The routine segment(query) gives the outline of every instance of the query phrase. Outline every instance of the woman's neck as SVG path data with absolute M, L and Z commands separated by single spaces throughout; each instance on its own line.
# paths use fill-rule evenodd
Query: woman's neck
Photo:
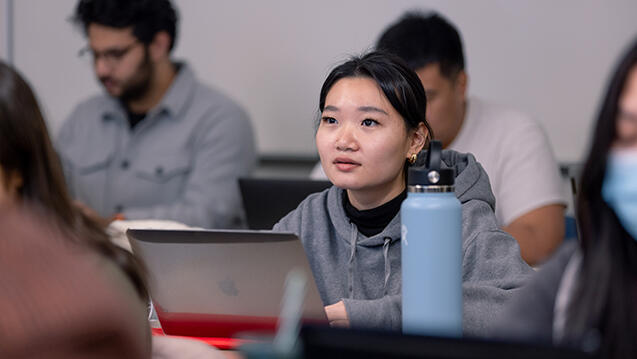
M 404 176 L 399 176 L 396 180 L 384 186 L 361 190 L 357 190 L 347 189 L 347 193 L 350 203 L 358 210 L 369 210 L 380 206 L 397 197 L 405 188 Z

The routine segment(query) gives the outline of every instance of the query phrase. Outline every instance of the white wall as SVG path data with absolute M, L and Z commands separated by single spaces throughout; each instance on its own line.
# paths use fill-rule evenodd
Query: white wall
M 418 1 L 412 0 L 333 0 L 311 1 L 279 0 L 257 1 L 240 0 L 230 1 L 176 0 L 182 19 L 175 57 L 187 59 L 204 81 L 223 89 L 247 108 L 257 131 L 258 145 L 262 153 L 314 155 L 313 126 L 320 86 L 331 67 L 350 54 L 359 53 L 371 47 L 381 30 L 408 9 L 437 9 L 458 26 L 463 35 L 470 79 L 470 93 L 519 108 L 535 116 L 546 128 L 558 159 L 564 161 L 576 161 L 582 158 L 588 141 L 590 125 L 609 71 L 620 52 L 637 32 L 633 17 L 637 10 L 637 2 L 629 0 L 598 1 L 592 0 L 524 0 L 516 1 L 494 0 L 471 1 L 461 0 Z M 36 89 L 47 114 L 50 128 L 55 132 L 78 101 L 100 90 L 94 78 L 89 64 L 77 58 L 76 53 L 85 43 L 82 34 L 67 21 L 75 5 L 75 0 L 15 0 L 15 63 Z
M 10 35 L 7 30 L 6 18 L 8 13 L 7 12 L 7 0 L 0 0 L 0 27 L 1 25 L 0 32 L 0 59 L 7 61 L 7 55 L 8 57 L 7 40 L 8 36 Z

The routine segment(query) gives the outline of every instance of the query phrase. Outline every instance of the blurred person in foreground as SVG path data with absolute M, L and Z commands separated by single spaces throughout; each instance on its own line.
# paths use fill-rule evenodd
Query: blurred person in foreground
M 186 348 L 181 353 L 185 355 L 192 352 L 218 354 L 207 347 L 163 338 L 151 341 L 151 333 L 147 318 L 148 295 L 143 266 L 128 252 L 112 243 L 101 226 L 74 206 L 66 189 L 61 165 L 54 151 L 37 101 L 29 86 L 19 74 L 0 61 L 0 294 L 0 313 L 4 314 L 0 326 L 0 358 L 37 358 L 41 357 L 62 358 L 88 357 L 101 358 L 121 357 L 132 358 L 170 358 L 166 354 L 177 346 Z
M 637 41 L 634 41 L 616 67 L 605 94 L 597 118 L 590 149 L 581 178 L 580 191 L 577 202 L 577 212 L 580 228 L 580 243 L 573 242 L 563 246 L 529 283 L 516 295 L 503 312 L 494 332 L 496 336 L 520 340 L 551 342 L 555 344 L 569 345 L 588 350 L 598 348 L 603 358 L 637 358 Z
M 4 313 L 0 325 L 0 357 L 48 355 L 54 357 L 68 357 L 92 355 L 96 357 L 120 355 L 143 358 L 150 355 L 151 343 L 146 314 L 147 292 L 141 265 L 127 252 L 112 244 L 100 226 L 85 216 L 74 207 L 67 193 L 61 167 L 51 144 L 42 115 L 34 95 L 27 84 L 14 70 L 0 61 L 0 221 L 0 267 L 0 312 Z

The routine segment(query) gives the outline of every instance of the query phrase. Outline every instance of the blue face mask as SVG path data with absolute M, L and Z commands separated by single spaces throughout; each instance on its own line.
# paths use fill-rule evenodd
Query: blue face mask
M 622 225 L 633 238 L 637 241 L 637 151 L 631 151 L 629 152 L 621 152 L 611 153 L 608 160 L 607 167 L 602 188 L 602 196 L 606 203 L 613 209 Z

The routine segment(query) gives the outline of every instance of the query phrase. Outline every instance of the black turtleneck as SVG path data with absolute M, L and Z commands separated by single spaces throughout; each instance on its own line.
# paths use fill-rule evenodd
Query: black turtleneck
M 375 208 L 367 210 L 359 210 L 354 207 L 349 200 L 347 193 L 347 191 L 343 191 L 342 199 L 344 208 L 350 222 L 354 223 L 362 234 L 368 237 L 378 234 L 389 224 L 399 211 L 402 203 L 407 195 L 406 189 L 393 199 Z
M 146 113 L 135 113 L 131 111 L 126 107 L 125 106 L 127 115 L 131 130 L 138 124 L 146 117 Z
M 147 114 L 146 112 L 142 113 L 138 113 L 131 111 L 129 107 L 122 100 L 121 105 L 125 109 L 127 117 L 131 130 L 135 128 L 146 116 Z M 173 67 L 175 76 L 177 76 L 183 65 L 183 63 L 173 63 Z

